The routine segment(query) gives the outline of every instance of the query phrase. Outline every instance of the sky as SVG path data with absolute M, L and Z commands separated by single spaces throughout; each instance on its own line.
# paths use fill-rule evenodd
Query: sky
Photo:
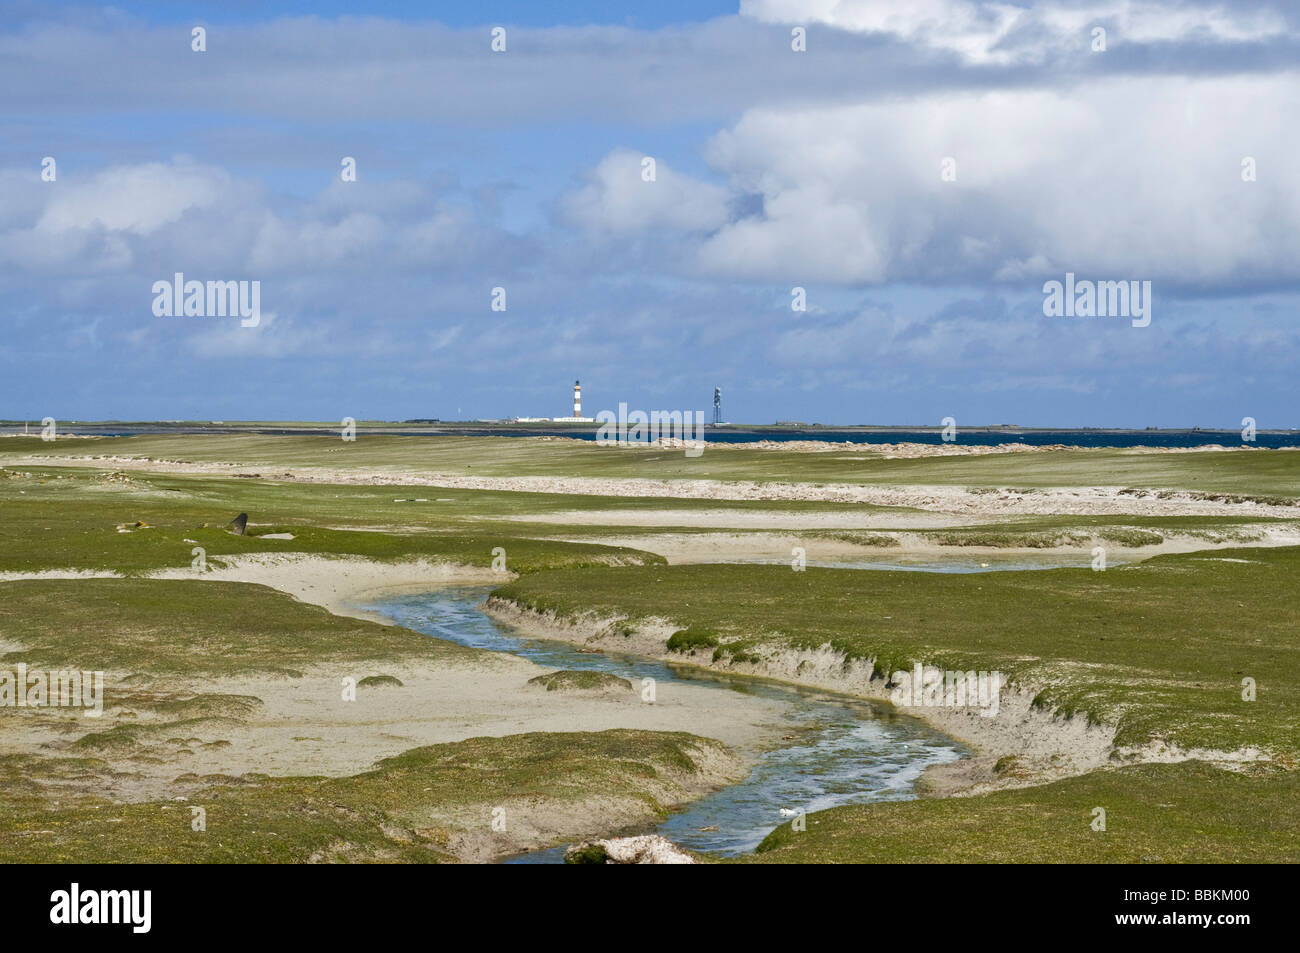
M 1300 129 L 1300 9 L 1283 2 L 877 0 L 447 3 L 342 3 L 0 3 L 0 418 L 75 420 L 475 419 L 568 415 L 573 380 L 582 379 L 585 411 L 710 410 L 716 386 L 728 421 L 853 424 L 1167 427 L 1300 428 Z M 257 282 L 261 310 L 255 327 L 235 315 L 158 313 L 156 282 Z M 1150 294 L 1147 318 L 1047 315 L 1045 286 L 1076 282 L 1134 282 Z

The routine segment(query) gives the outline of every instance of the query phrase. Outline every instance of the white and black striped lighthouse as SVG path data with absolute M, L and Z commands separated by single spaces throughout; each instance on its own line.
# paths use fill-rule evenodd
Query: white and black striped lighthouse
M 580 381 L 575 380 L 573 402 L 573 417 L 576 419 L 581 419 L 581 396 Z

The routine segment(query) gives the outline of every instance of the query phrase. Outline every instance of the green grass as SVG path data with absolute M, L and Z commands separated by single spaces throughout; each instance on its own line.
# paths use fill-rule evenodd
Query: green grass
M 968 547 L 1045 549 L 1049 548 L 1085 546 L 1094 539 L 1120 546 L 1135 548 L 1157 545 L 1165 541 L 1161 533 L 1139 527 L 1118 525 L 1095 528 L 1076 527 L 1062 530 L 1044 529 L 1040 530 L 972 527 L 941 531 L 928 531 L 923 534 L 927 539 L 941 546 Z
M 1254 745 L 1291 757 L 1300 747 L 1300 610 L 1292 594 L 1300 568 L 1300 547 L 1161 556 L 1138 565 L 1107 570 L 1069 569 L 962 574 L 814 569 L 798 572 L 780 566 L 708 565 L 547 572 L 525 577 L 496 591 L 495 595 L 568 618 L 591 612 L 635 620 L 666 616 L 683 630 L 717 634 L 719 654 L 763 655 L 773 646 L 814 650 L 828 644 L 853 659 L 875 658 L 879 674 L 908 668 L 917 661 L 955 670 L 1001 670 L 1020 683 L 1041 686 L 1040 705 L 1118 726 L 1117 745 L 1128 747 L 1160 738 L 1189 747 L 1231 750 Z M 1244 677 L 1257 680 L 1257 701 L 1241 700 Z
M 1143 765 L 1100 771 L 1038 787 L 1017 789 L 968 798 L 934 799 L 841 807 L 807 815 L 805 832 L 794 831 L 790 822 L 774 830 L 743 863 L 1300 863 L 1300 771 L 1258 767 L 1236 774 L 1197 761 L 1167 765 Z M 1106 831 L 1093 831 L 1094 808 L 1105 808 Z
M 358 688 L 399 688 L 403 687 L 403 683 L 398 678 L 388 675 L 375 675 L 364 677 L 357 682 Z
M 295 553 L 360 557 L 380 561 L 397 561 L 421 558 L 487 568 L 493 565 L 493 549 L 504 548 L 507 571 L 527 572 L 535 569 L 628 562 L 662 562 L 661 557 L 635 550 L 592 543 L 532 539 L 501 534 L 403 533 L 353 531 L 288 523 L 251 527 L 248 535 L 238 536 L 226 532 L 217 511 L 142 505 L 130 506 L 129 515 L 148 526 L 119 533 L 119 515 L 101 504 L 79 503 L 56 507 L 22 503 L 8 509 L 5 544 L 0 551 L 0 572 L 76 568 L 126 574 L 192 566 L 195 547 L 202 547 L 209 561 L 225 556 Z M 294 539 L 263 539 L 266 533 L 292 532 Z
M 830 540 L 868 547 L 897 547 L 901 544 L 897 537 L 883 534 L 858 531 L 845 530 L 843 531 L 804 531 L 796 534 L 803 538 Z
M 21 580 L 0 584 L 0 634 L 24 647 L 0 656 L 0 663 L 26 662 L 30 668 L 100 670 L 164 676 L 201 674 L 227 676 L 254 673 L 280 673 L 293 677 L 309 666 L 335 662 L 349 663 L 393 659 L 470 660 L 476 651 L 398 627 L 339 616 L 267 587 L 230 582 L 134 579 L 86 579 L 82 580 Z
M 669 651 L 680 652 L 692 652 L 696 649 L 705 648 L 712 648 L 719 645 L 719 639 L 716 632 L 697 628 L 688 628 L 674 632 L 667 640 L 666 647 Z
M 1069 546 L 1079 546 L 1089 542 L 1090 536 L 1075 532 L 1037 532 L 966 529 L 959 530 L 925 533 L 926 537 L 936 545 L 959 547 L 1014 548 L 1042 549 Z
M 1094 538 L 1119 545 L 1137 547 L 1160 544 L 1167 537 L 1187 537 L 1217 544 L 1256 541 L 1269 526 L 1294 529 L 1300 526 L 1300 520 L 1243 515 L 1221 516 L 1141 516 L 1116 514 L 1093 516 L 1067 515 L 1039 515 L 1010 519 L 994 523 L 977 523 L 939 530 L 919 530 L 920 534 L 942 545 L 1037 548 L 1059 545 L 1080 545 Z

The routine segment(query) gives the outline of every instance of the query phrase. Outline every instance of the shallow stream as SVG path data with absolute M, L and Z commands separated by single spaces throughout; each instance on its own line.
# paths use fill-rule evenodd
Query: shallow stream
M 525 637 L 477 610 L 490 588 L 450 588 L 425 593 L 387 597 L 364 606 L 413 630 L 468 646 L 512 654 L 555 669 L 606 671 L 638 683 L 645 677 L 661 683 L 684 681 L 785 701 L 791 706 L 795 725 L 809 730 L 792 732 L 789 744 L 764 752 L 746 779 L 688 804 L 654 829 L 687 848 L 727 856 L 752 851 L 769 832 L 789 819 L 787 812 L 812 812 L 844 804 L 912 798 L 914 782 L 928 766 L 962 758 L 964 748 L 917 720 L 853 698 L 744 676 L 733 676 L 631 656 L 585 653 L 570 643 Z M 508 863 L 561 863 L 564 847 L 533 851 Z

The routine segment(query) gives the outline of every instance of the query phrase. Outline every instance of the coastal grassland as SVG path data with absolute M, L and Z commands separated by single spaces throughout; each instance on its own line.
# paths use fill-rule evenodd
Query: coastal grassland
M 446 662 L 469 661 L 478 654 L 473 650 L 396 627 L 333 614 L 268 587 L 233 582 L 112 578 L 63 580 L 45 579 L 0 582 L 0 634 L 23 647 L 0 654 L 0 664 L 23 661 L 32 667 L 114 671 L 159 676 L 233 676 L 257 672 L 293 673 L 316 664 L 402 659 Z
M 910 535 L 937 546 L 1030 549 L 1083 546 L 1095 542 L 1128 548 L 1139 548 L 1158 545 L 1172 537 L 1214 545 L 1257 542 L 1271 529 L 1300 531 L 1300 520 L 1245 515 L 1223 516 L 1144 516 L 1124 514 L 1108 515 L 1039 515 L 1008 518 L 995 523 L 979 522 L 936 529 L 914 529 L 884 533 L 865 530 L 812 530 L 791 532 L 812 539 L 825 539 L 876 547 L 894 547 L 899 545 L 900 537 Z
M 393 488 L 348 488 L 331 486 L 255 483 L 233 479 L 201 479 L 137 475 L 115 478 L 106 471 L 71 469 L 26 471 L 33 476 L 0 480 L 0 502 L 5 508 L 5 545 L 0 548 L 0 572 L 25 572 L 52 569 L 81 569 L 131 573 L 189 566 L 194 546 L 202 546 L 208 558 L 256 554 L 295 553 L 359 557 L 383 561 L 423 558 L 482 567 L 491 566 L 495 546 L 506 548 L 509 569 L 520 573 L 540 568 L 619 562 L 663 562 L 659 557 L 634 550 L 591 543 L 525 538 L 524 531 L 507 524 L 495 530 L 462 518 L 466 507 L 490 511 L 494 501 L 457 493 L 455 517 L 448 517 L 443 504 L 396 504 Z M 235 536 L 223 528 L 240 511 L 250 513 L 249 535 Z M 294 539 L 264 538 L 286 532 Z M 365 532 L 361 526 L 390 530 Z
M 1125 749 L 1160 740 L 1186 748 L 1231 751 L 1254 746 L 1292 760 L 1300 750 L 1300 611 L 1294 600 L 1294 581 L 1300 571 L 1300 547 L 1162 555 L 1137 565 L 1106 570 L 1068 569 L 962 574 L 814 569 L 794 573 L 787 567 L 759 565 L 694 565 L 546 572 L 524 577 L 495 591 L 494 597 L 567 619 L 593 616 L 623 619 L 625 625 L 666 618 L 678 632 L 707 633 L 718 642 L 713 659 L 760 658 L 787 649 L 815 651 L 828 646 L 850 659 L 874 659 L 877 674 L 884 675 L 920 662 L 952 670 L 1001 670 L 1016 683 L 1037 687 L 1037 706 L 1117 726 L 1116 747 Z M 1242 679 L 1256 679 L 1258 700 L 1242 701 Z
M 385 561 L 420 558 L 478 566 L 490 566 L 493 547 L 504 546 L 510 570 L 519 571 L 607 562 L 660 562 L 659 556 L 601 545 L 602 538 L 671 535 L 684 536 L 725 531 L 735 536 L 772 532 L 867 546 L 893 546 L 899 530 L 787 528 L 792 514 L 816 527 L 834 527 L 840 518 L 856 528 L 879 513 L 885 523 L 907 513 L 914 540 L 924 545 L 1020 548 L 1077 544 L 1094 538 L 1122 546 L 1150 545 L 1170 535 L 1213 543 L 1252 541 L 1271 528 L 1300 526 L 1300 522 L 1243 515 L 1176 517 L 1037 515 L 959 525 L 943 518 L 914 510 L 805 501 L 672 499 L 406 487 L 309 484 L 256 479 L 113 471 L 87 467 L 22 467 L 0 471 L 0 502 L 6 513 L 6 545 L 0 548 L 0 572 L 76 569 L 134 573 L 189 566 L 194 546 L 202 546 L 209 557 L 278 553 L 350 555 Z M 629 514 L 661 512 L 667 504 L 673 514 L 669 525 L 629 522 Z M 250 513 L 249 534 L 238 538 L 222 527 L 238 512 Z M 690 526 L 691 513 L 707 513 L 711 519 Z M 294 539 L 268 539 L 268 535 L 291 534 Z M 728 513 L 734 516 L 735 527 L 726 527 Z
M 738 858 L 740 863 L 1300 863 L 1300 771 L 1258 764 L 1236 773 L 1201 762 L 1147 764 L 1100 771 L 1043 785 L 964 798 L 932 799 L 839 807 L 807 815 L 803 833 L 786 823 L 769 834 L 754 854 Z M 1106 831 L 1092 830 L 1095 807 L 1106 810 Z
M 697 500 L 294 483 L 278 480 L 275 467 L 398 468 L 470 475 L 581 475 L 877 483 L 906 482 L 1023 488 L 1074 483 L 1186 488 L 1198 492 L 1294 498 L 1300 452 L 1137 454 L 1097 451 L 891 461 L 864 454 L 711 449 L 698 461 L 670 452 L 498 438 L 370 438 L 344 445 L 334 437 L 139 438 L 32 445 L 24 453 L 138 453 L 169 459 L 253 460 L 260 476 L 248 479 L 37 465 L 0 473 L 5 522 L 0 573 L 72 568 L 131 574 L 188 567 L 195 544 L 212 560 L 255 553 L 347 555 L 382 561 L 422 559 L 487 567 L 495 546 L 506 548 L 509 568 L 527 574 L 497 594 L 572 619 L 590 612 L 635 623 L 668 617 L 677 646 L 719 662 L 759 663 L 773 650 L 833 647 L 849 658 L 874 658 L 882 673 L 919 661 L 961 670 L 998 668 L 1039 689 L 1038 705 L 1118 726 L 1117 747 L 1159 742 L 1223 751 L 1263 747 L 1275 760 L 1234 775 L 1198 764 L 1130 766 L 998 795 L 833 810 L 809 816 L 809 831 L 784 844 L 780 829 L 759 859 L 1266 859 L 1265 843 L 1295 858 L 1295 771 L 1300 741 L 1300 612 L 1293 599 L 1300 549 L 1246 549 L 1164 556 L 1127 568 L 950 575 L 735 565 L 668 566 L 652 553 L 597 544 L 601 535 L 696 531 L 692 528 L 522 522 L 515 517 L 567 511 L 717 509 L 828 514 L 874 509 L 823 503 Z M 134 759 L 172 756 L 182 744 L 218 744 L 224 727 L 261 718 L 261 700 L 221 689 L 219 679 L 257 672 L 293 679 L 313 664 L 341 660 L 374 662 L 359 674 L 383 673 L 389 661 L 412 658 L 451 663 L 475 652 L 403 630 L 335 616 L 264 587 L 207 581 L 145 579 L 0 581 L 0 634 L 8 662 L 133 672 L 111 695 L 120 710 L 98 727 L 61 719 L 46 758 L 1 747 L 0 843 L 2 859 L 205 860 L 422 860 L 494 856 L 507 849 L 487 827 L 487 813 L 504 799 L 512 818 L 572 816 L 574 823 L 514 848 L 609 831 L 609 818 L 643 821 L 699 786 L 717 752 L 692 737 L 626 731 L 605 745 L 578 734 L 512 736 L 415 749 L 354 778 L 182 776 L 175 789 L 190 800 L 116 804 L 102 793 L 128 783 Z M 1244 542 L 1271 523 L 1246 517 L 1039 516 L 917 531 L 946 546 L 1026 547 L 1096 537 L 1121 546 L 1154 546 L 1153 536 L 1186 535 L 1216 543 Z M 1093 806 L 1111 811 L 1111 840 L 1073 841 L 1074 834 L 1107 838 L 1087 828 Z M 221 528 L 240 511 L 250 513 L 250 536 L 234 537 Z M 209 808 L 208 833 L 189 831 L 191 802 Z M 213 678 L 207 690 L 172 691 L 167 679 Z M 855 529 L 842 541 L 884 546 L 882 533 Z M 1258 680 L 1258 701 L 1240 699 L 1244 677 Z M 1117 844 L 1122 829 L 1140 853 Z
M 143 765 L 180 764 L 196 749 L 229 746 L 232 734 L 263 716 L 263 698 L 227 691 L 227 680 L 254 676 L 287 682 L 321 666 L 408 663 L 424 666 L 472 665 L 484 653 L 393 626 L 337 615 L 265 586 L 226 582 L 112 578 L 63 580 L 19 580 L 0 583 L 0 668 L 12 671 L 22 662 L 31 670 L 104 672 L 102 717 L 90 719 L 69 708 L 0 709 L 0 751 L 30 750 L 33 737 L 53 758 L 32 765 L 33 777 L 66 796 L 127 780 Z M 80 786 L 59 775 L 60 757 L 84 757 Z
M 498 656 L 396 627 L 332 614 L 264 586 L 228 582 L 115 578 L 0 582 L 1 668 L 24 662 L 32 669 L 106 670 L 103 718 L 90 719 L 66 708 L 0 708 L 0 860 L 7 862 L 251 862 L 480 860 L 660 819 L 669 808 L 732 777 L 739 765 L 719 743 L 679 732 L 619 730 L 521 734 L 418 747 L 378 762 L 372 770 L 346 777 L 270 776 L 266 772 L 194 774 L 185 755 L 224 747 L 268 718 L 264 699 L 224 689 L 254 675 L 261 684 L 287 685 L 311 669 L 341 661 L 377 674 L 395 664 L 466 670 Z M 161 773 L 168 796 L 129 796 Z M 207 832 L 191 831 L 191 805 L 205 808 Z M 490 827 L 493 807 L 505 807 L 509 826 L 501 833 Z M 392 686 L 394 679 L 375 674 L 368 680 Z
M 72 568 L 130 573 L 188 566 L 194 545 L 204 546 L 208 557 L 287 552 L 358 556 L 378 560 L 425 558 L 489 567 L 494 546 L 506 547 L 509 568 L 514 571 L 605 562 L 660 562 L 659 557 L 629 549 L 555 539 L 561 535 L 579 535 L 596 540 L 602 535 L 661 532 L 663 527 L 620 527 L 615 520 L 577 525 L 520 521 L 517 517 L 553 512 L 654 511 L 665 504 L 659 499 L 381 486 L 326 485 L 168 474 L 125 473 L 82 467 L 21 467 L 0 471 L 0 502 L 5 512 L 5 545 L 0 548 L 0 573 Z M 724 509 L 741 513 L 841 513 L 845 506 L 815 502 L 728 501 Z M 250 514 L 249 536 L 226 534 L 224 527 L 239 511 Z M 673 510 L 718 510 L 717 500 L 673 500 Z M 881 508 L 854 506 L 853 513 L 885 511 Z M 264 538 L 281 532 L 293 535 L 293 540 Z M 705 531 L 685 525 L 675 532 Z
M 940 546 L 1009 548 L 1047 548 L 1084 545 L 1093 541 L 1131 548 L 1159 545 L 1168 537 L 1181 537 L 1210 544 L 1245 543 L 1258 540 L 1269 528 L 1300 529 L 1300 521 L 1268 517 L 1238 516 L 1158 516 L 1110 515 L 1096 516 L 1071 515 L 1067 516 L 1038 516 L 919 532 L 926 539 Z
M 1175 453 L 1141 453 L 1112 449 L 1087 449 L 888 460 L 875 451 L 807 452 L 759 449 L 736 444 L 716 444 L 694 459 L 679 450 L 632 447 L 600 447 L 589 441 L 491 437 L 361 435 L 352 444 L 327 436 L 212 435 L 208 434 L 82 439 L 47 444 L 35 439 L 9 438 L 0 447 L 0 463 L 26 453 L 57 456 L 112 455 L 194 462 L 235 463 L 266 467 L 326 467 L 334 469 L 381 469 L 393 473 L 435 472 L 464 476 L 572 476 L 796 482 L 1032 488 L 1105 485 L 1133 488 L 1170 488 L 1198 492 L 1295 499 L 1300 497 L 1300 451 L 1257 449 L 1229 452 L 1207 450 Z
M 20 580 L 0 583 L 0 668 L 11 671 L 24 662 L 30 670 L 104 672 L 101 718 L 85 718 L 75 707 L 0 708 L 0 750 L 11 756 L 47 751 L 50 757 L 24 760 L 27 776 L 53 801 L 74 803 L 98 792 L 130 790 L 139 774 L 172 767 L 179 776 L 195 751 L 220 749 L 264 717 L 264 699 L 227 688 L 243 677 L 283 685 L 325 665 L 365 666 L 377 671 L 393 661 L 427 667 L 474 665 L 484 656 L 481 652 L 398 627 L 333 614 L 268 587 L 230 582 L 110 578 L 63 580 Z M 184 794 L 204 783 L 191 778 L 179 788 Z
M 608 818 L 644 824 L 664 816 L 672 805 L 717 782 L 716 763 L 727 757 L 720 743 L 682 733 L 611 730 L 602 732 L 534 733 L 421 747 L 378 762 L 374 770 L 346 778 L 243 776 L 202 790 L 181 801 L 115 803 L 88 795 L 56 806 L 42 799 L 40 773 L 75 776 L 89 767 L 75 759 L 38 759 L 0 754 L 0 859 L 9 863 L 160 863 L 443 862 L 459 859 L 485 859 L 607 830 Z M 205 809 L 206 831 L 191 830 L 192 805 Z M 493 809 L 504 808 L 505 831 L 492 831 Z
M 340 484 L 292 482 L 283 469 L 267 468 L 253 476 L 207 475 L 114 469 L 110 462 L 61 460 L 39 465 L 8 462 L 0 451 L 0 498 L 22 503 L 25 497 L 63 502 L 72 499 L 118 503 L 159 503 L 233 507 L 259 511 L 281 520 L 297 516 L 341 526 L 364 527 L 382 523 L 436 527 L 462 526 L 559 512 L 615 510 L 653 512 L 666 506 L 663 497 L 535 492 L 513 490 L 467 489 L 395 484 Z M 718 500 L 695 498 L 672 498 L 673 510 L 716 510 L 830 513 L 845 510 L 846 504 L 808 500 Z M 910 508 L 852 503 L 851 508 L 856 513 L 920 513 Z

